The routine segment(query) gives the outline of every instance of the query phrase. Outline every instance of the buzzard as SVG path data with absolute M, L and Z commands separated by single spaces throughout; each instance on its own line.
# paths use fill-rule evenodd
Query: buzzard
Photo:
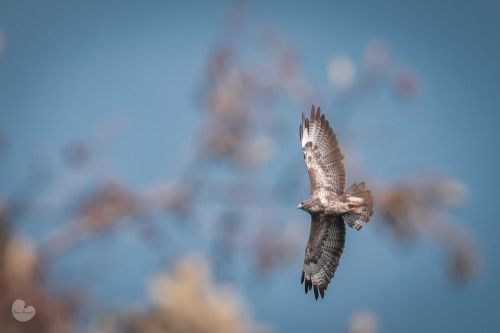
M 370 191 L 366 189 L 364 183 L 355 183 L 344 192 L 345 184 L 345 172 L 343 162 L 343 156 L 340 150 L 334 133 L 324 115 L 313 105 L 311 109 L 310 118 L 306 118 L 303 112 L 300 128 L 300 139 L 305 161 L 309 176 L 311 192 L 310 198 L 300 203 L 297 207 L 307 212 L 311 215 L 310 235 L 307 243 L 301 280 L 301 284 L 305 284 L 305 293 L 313 289 L 316 301 L 320 294 L 323 299 L 325 291 L 337 268 L 344 248 L 345 238 L 345 224 L 359 231 L 372 215 L 372 197 Z

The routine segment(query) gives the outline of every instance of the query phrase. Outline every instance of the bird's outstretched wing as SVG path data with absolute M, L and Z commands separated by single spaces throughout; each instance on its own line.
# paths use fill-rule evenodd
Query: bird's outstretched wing
M 302 149 L 309 176 L 312 196 L 322 190 L 331 191 L 339 195 L 343 194 L 345 186 L 345 172 L 343 162 L 343 156 L 340 150 L 334 133 L 324 115 L 321 114 L 319 106 L 317 109 L 313 104 L 311 111 L 310 118 L 306 118 L 302 113 L 302 121 L 299 129 Z
M 306 248 L 301 283 L 305 283 L 305 293 L 313 289 L 316 300 L 320 294 L 323 299 L 325 291 L 339 264 L 340 258 L 343 252 L 345 240 L 345 226 L 344 222 L 340 216 L 324 215 L 312 215 L 311 226 L 309 238 Z

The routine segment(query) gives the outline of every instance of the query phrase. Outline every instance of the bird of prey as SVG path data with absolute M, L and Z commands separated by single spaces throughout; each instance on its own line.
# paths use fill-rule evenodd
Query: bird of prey
M 336 137 L 324 115 L 313 104 L 309 119 L 302 112 L 302 121 L 299 129 L 302 149 L 305 162 L 309 176 L 311 192 L 310 198 L 300 203 L 297 207 L 307 212 L 311 215 L 310 235 L 307 243 L 301 280 L 301 284 L 305 283 L 305 293 L 313 289 L 316 301 L 319 294 L 323 299 L 325 291 L 337 268 L 344 248 L 345 238 L 345 224 L 359 231 L 372 215 L 372 199 L 371 192 L 365 188 L 365 183 L 355 183 L 344 192 L 345 182 L 345 172 L 343 162 L 343 156 L 339 148 Z

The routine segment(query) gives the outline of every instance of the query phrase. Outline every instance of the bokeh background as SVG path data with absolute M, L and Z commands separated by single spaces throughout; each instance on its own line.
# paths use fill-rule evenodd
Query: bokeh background
M 500 323 L 498 196 L 500 80 L 500 5 L 495 1 L 375 1 L 273 2 L 57 1 L 0 0 L 0 332 L 284 332 L 324 331 L 362 333 L 389 332 L 498 332 Z M 298 137 L 300 114 L 319 104 L 333 126 L 345 157 L 348 184 L 363 179 L 374 192 L 377 213 L 361 232 L 348 229 L 345 251 L 339 268 L 324 300 L 317 301 L 299 285 L 303 254 L 309 231 L 309 216 L 294 207 L 310 193 Z M 36 315 L 30 322 L 17 322 L 10 313 L 13 300 L 22 299 L 36 308 Z

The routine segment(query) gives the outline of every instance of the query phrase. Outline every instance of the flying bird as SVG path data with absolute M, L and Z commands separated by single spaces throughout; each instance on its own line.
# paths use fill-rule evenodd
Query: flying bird
M 365 183 L 355 183 L 344 192 L 345 184 L 345 171 L 343 163 L 343 156 L 338 145 L 337 139 L 324 114 L 313 105 L 309 119 L 302 112 L 302 121 L 299 129 L 302 148 L 310 182 L 311 193 L 310 198 L 300 203 L 297 207 L 311 214 L 311 224 L 309 237 L 305 252 L 304 264 L 300 284 L 304 284 L 306 294 L 313 288 L 316 301 L 319 295 L 323 298 L 328 285 L 338 267 L 340 258 L 343 252 L 345 241 L 345 224 L 359 231 L 372 215 L 372 199 L 371 192 L 365 188 Z

